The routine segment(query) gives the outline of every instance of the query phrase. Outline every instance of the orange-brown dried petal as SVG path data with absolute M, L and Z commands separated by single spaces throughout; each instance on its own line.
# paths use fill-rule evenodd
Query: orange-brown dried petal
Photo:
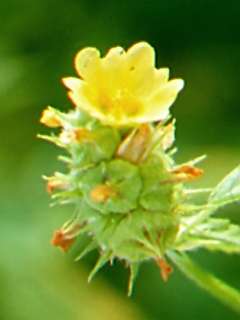
M 156 262 L 160 269 L 161 275 L 162 278 L 164 282 L 168 281 L 170 275 L 173 271 L 173 268 L 167 263 L 165 259 L 161 258 L 157 258 L 159 259 L 156 259 Z
M 110 186 L 106 185 L 99 185 L 97 186 L 91 190 L 90 195 L 91 199 L 95 202 L 100 203 L 106 202 L 109 198 L 114 196 L 116 195 L 116 191 Z

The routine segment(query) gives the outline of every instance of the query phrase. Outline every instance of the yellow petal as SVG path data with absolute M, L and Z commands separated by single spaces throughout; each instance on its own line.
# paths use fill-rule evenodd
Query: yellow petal
M 123 48 L 119 46 L 117 47 L 111 48 L 106 55 L 102 60 L 106 62 L 107 63 L 115 63 L 119 61 L 121 61 L 122 58 L 125 54 L 125 52 Z
M 144 42 L 140 42 L 131 47 L 127 52 L 126 57 L 125 72 L 125 76 L 124 83 L 126 88 L 133 94 L 140 96 L 143 96 L 147 94 L 151 88 L 154 82 L 154 68 L 155 56 L 153 48 L 148 44 Z
M 147 112 L 143 113 L 137 117 L 131 119 L 133 124 L 134 122 L 135 124 L 139 123 L 143 123 L 154 122 L 163 120 L 167 118 L 169 114 L 169 109 L 168 107 L 160 109 L 157 109 L 155 105 L 154 110 Z
M 184 81 L 181 79 L 172 79 L 165 84 L 159 87 L 159 88 L 154 94 L 151 98 L 150 101 L 155 103 L 153 104 L 159 103 L 157 104 L 163 105 L 168 104 L 169 98 L 170 100 L 173 98 L 175 99 L 178 93 L 179 92 L 183 89 L 184 85 Z
M 78 90 L 80 87 L 82 82 L 83 81 L 78 78 L 72 77 L 67 77 L 62 79 L 63 84 L 69 89 L 73 91 L 76 90 Z
M 169 77 L 169 68 L 161 68 L 156 70 L 155 78 L 157 82 L 162 83 L 166 83 L 168 81 Z
M 95 48 L 88 47 L 79 51 L 75 58 L 75 67 L 79 75 L 85 80 L 89 82 L 96 82 L 96 78 L 99 72 L 100 60 L 100 55 L 99 51 Z
M 184 81 L 181 79 L 174 79 L 164 84 L 166 85 L 161 86 L 157 92 L 149 99 L 147 103 L 148 107 L 145 108 L 143 113 L 142 115 L 137 117 L 136 121 L 139 122 L 149 122 L 162 120 L 166 118 L 169 112 L 169 109 L 177 97 L 178 92 L 182 90 L 184 85 Z
M 99 107 L 94 99 L 95 97 L 94 92 L 91 92 L 91 89 L 82 81 L 81 80 L 80 85 L 77 89 L 78 90 L 69 91 L 68 94 L 69 97 L 76 106 L 80 109 L 86 112 L 92 116 L 100 120 L 104 120 L 105 119 L 105 115 L 99 109 Z
M 116 72 L 122 69 L 125 56 L 125 52 L 123 48 L 121 47 L 117 47 L 110 49 L 105 57 L 101 61 L 103 69 L 104 72 L 111 72 L 112 73 Z M 118 74 L 114 74 L 114 78 L 118 78 L 119 75 Z M 105 75 L 105 73 L 104 73 L 104 77 Z
M 121 47 L 117 47 L 110 49 L 107 54 L 101 61 L 102 73 L 101 84 L 98 84 L 106 90 L 113 90 L 120 87 L 123 74 L 123 66 L 125 59 L 125 52 L 123 48 Z
M 153 79 L 154 77 L 152 88 L 151 87 L 152 94 L 156 92 L 162 85 L 166 84 L 169 78 L 169 69 L 167 68 L 159 68 L 161 69 L 156 69 L 154 70 L 154 74 Z
M 141 66 L 154 66 L 155 60 L 155 55 L 153 47 L 148 44 L 149 43 L 143 42 L 139 42 L 128 49 L 127 54 L 127 61 L 129 69 L 133 68 L 137 68 Z

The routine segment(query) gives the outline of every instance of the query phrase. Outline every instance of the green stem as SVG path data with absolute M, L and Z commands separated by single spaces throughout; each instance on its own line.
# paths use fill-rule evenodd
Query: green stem
M 213 296 L 218 299 L 223 303 L 231 308 L 240 314 L 240 292 L 233 288 L 229 286 L 222 281 L 202 269 L 196 264 L 185 254 L 180 253 L 172 252 L 167 254 L 169 257 L 185 275 L 196 283 L 200 287 L 206 290 Z

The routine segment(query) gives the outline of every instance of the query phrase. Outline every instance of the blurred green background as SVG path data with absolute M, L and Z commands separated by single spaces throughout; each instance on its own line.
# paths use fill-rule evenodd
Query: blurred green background
M 89 286 L 86 281 L 87 275 L 96 258 L 94 254 L 80 263 L 73 263 L 74 251 L 66 256 L 48 244 L 52 232 L 71 216 L 73 208 L 49 208 L 49 201 L 41 175 L 48 175 L 62 166 L 55 160 L 59 152 L 55 147 L 37 139 L 35 134 L 49 131 L 38 124 L 41 110 L 48 104 L 65 110 L 71 106 L 66 96 L 66 92 L 60 82 L 61 77 L 74 74 L 72 63 L 74 54 L 82 47 L 95 46 L 106 52 L 107 48 L 117 45 L 126 47 L 140 40 L 147 40 L 157 49 L 157 66 L 170 66 L 173 77 L 183 77 L 187 84 L 172 110 L 177 119 L 177 140 L 179 151 L 176 158 L 181 161 L 206 153 L 208 157 L 203 166 L 207 174 L 198 184 L 211 186 L 240 162 L 239 136 L 240 132 L 239 80 L 240 60 L 240 0 L 222 1 L 159 0 L 137 1 L 43 0 L 39 1 L 27 0 L 3 0 L 0 4 L 0 120 L 0 166 L 1 188 L 0 249 L 0 320 L 39 320 L 46 319 L 71 320 L 132 319 L 141 320 L 203 319 L 240 319 L 237 315 L 197 288 L 176 270 L 167 284 L 160 279 L 159 270 L 150 262 L 142 266 L 132 299 L 126 297 L 127 271 L 121 264 L 105 268 Z M 234 286 L 240 288 L 240 258 L 236 256 L 225 256 L 221 254 L 194 253 L 196 260 Z M 240 223 L 239 205 L 224 208 L 219 214 L 231 217 L 234 222 Z

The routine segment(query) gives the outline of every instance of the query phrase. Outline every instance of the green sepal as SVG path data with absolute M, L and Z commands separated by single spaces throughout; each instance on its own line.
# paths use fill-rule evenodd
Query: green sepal
M 131 296 L 132 294 L 134 283 L 138 274 L 139 270 L 139 264 L 137 263 L 131 263 L 129 267 L 130 268 L 130 272 L 128 286 L 128 296 Z
M 86 201 L 90 206 L 104 214 L 112 212 L 119 213 L 126 213 L 136 208 L 137 204 L 137 199 L 141 189 L 142 185 L 141 178 L 140 179 L 138 168 L 132 164 L 120 159 L 116 159 L 107 163 L 103 163 L 93 168 L 86 171 L 82 176 L 80 183 L 80 189 L 82 189 L 85 196 Z M 111 197 L 104 202 L 97 202 L 92 199 L 91 194 L 92 190 L 98 186 L 103 184 L 109 185 L 111 189 L 112 188 L 115 195 Z
M 89 224 L 94 225 L 95 221 L 99 219 L 99 212 L 94 209 L 88 205 L 84 199 L 82 198 L 79 204 L 78 205 L 78 216 L 83 220 L 85 220 L 89 222 Z M 98 224 L 98 221 L 97 222 Z
M 99 154 L 93 141 L 86 141 L 82 142 L 78 142 L 72 143 L 69 147 L 69 151 L 72 157 L 72 159 L 73 167 L 78 169 L 79 170 L 93 164 L 97 163 L 103 159 L 102 153 Z
M 140 199 L 140 204 L 146 209 L 151 211 L 156 210 L 168 212 L 173 205 L 174 195 L 174 185 L 171 181 L 171 174 L 167 170 L 167 166 L 166 159 L 158 156 L 152 156 L 145 162 L 140 166 L 141 175 L 143 180 L 143 188 Z
M 98 244 L 94 241 L 90 241 L 90 242 L 82 251 L 75 259 L 75 261 L 79 261 L 80 260 L 84 257 L 89 253 L 94 250 L 98 247 Z
M 90 273 L 88 277 L 88 282 L 91 282 L 92 279 L 99 270 L 110 260 L 111 260 L 111 253 L 109 252 L 102 252 L 100 256 L 92 271 Z
M 91 164 L 96 164 L 103 160 L 107 160 L 111 159 L 120 141 L 120 137 L 118 131 L 114 129 L 106 127 L 99 127 L 94 130 L 90 131 L 91 138 L 87 141 L 73 143 L 69 146 L 69 150 L 72 155 L 74 164 L 78 166 L 85 166 Z
M 38 134 L 37 137 L 44 140 L 52 143 L 62 148 L 65 148 L 66 147 L 61 141 L 58 136 L 57 136 L 53 134 L 51 136 L 47 135 Z
M 66 156 L 60 155 L 59 157 L 58 155 L 58 160 L 66 164 L 71 166 L 72 164 L 72 159 L 71 158 Z
M 173 224 L 171 216 L 157 212 L 150 212 L 143 210 L 137 210 L 125 215 L 119 215 L 113 214 L 104 216 L 106 221 L 105 226 L 97 229 L 99 243 L 106 243 L 115 256 L 133 263 L 140 262 L 147 259 L 155 257 L 162 254 L 167 248 L 172 245 L 175 239 L 177 231 L 177 225 Z M 99 225 L 103 218 L 101 217 L 96 225 Z
M 120 142 L 120 135 L 118 131 L 116 129 L 108 127 L 101 127 L 93 131 L 93 132 L 95 140 L 96 149 L 96 153 L 97 152 L 102 155 L 101 159 L 106 160 L 107 160 L 111 159 L 116 150 L 117 147 Z
M 77 108 L 76 109 L 67 113 L 63 113 L 60 115 L 63 121 L 65 121 L 65 123 L 74 127 L 80 127 L 91 128 L 92 126 L 95 122 L 95 120 L 91 118 L 88 114 Z

